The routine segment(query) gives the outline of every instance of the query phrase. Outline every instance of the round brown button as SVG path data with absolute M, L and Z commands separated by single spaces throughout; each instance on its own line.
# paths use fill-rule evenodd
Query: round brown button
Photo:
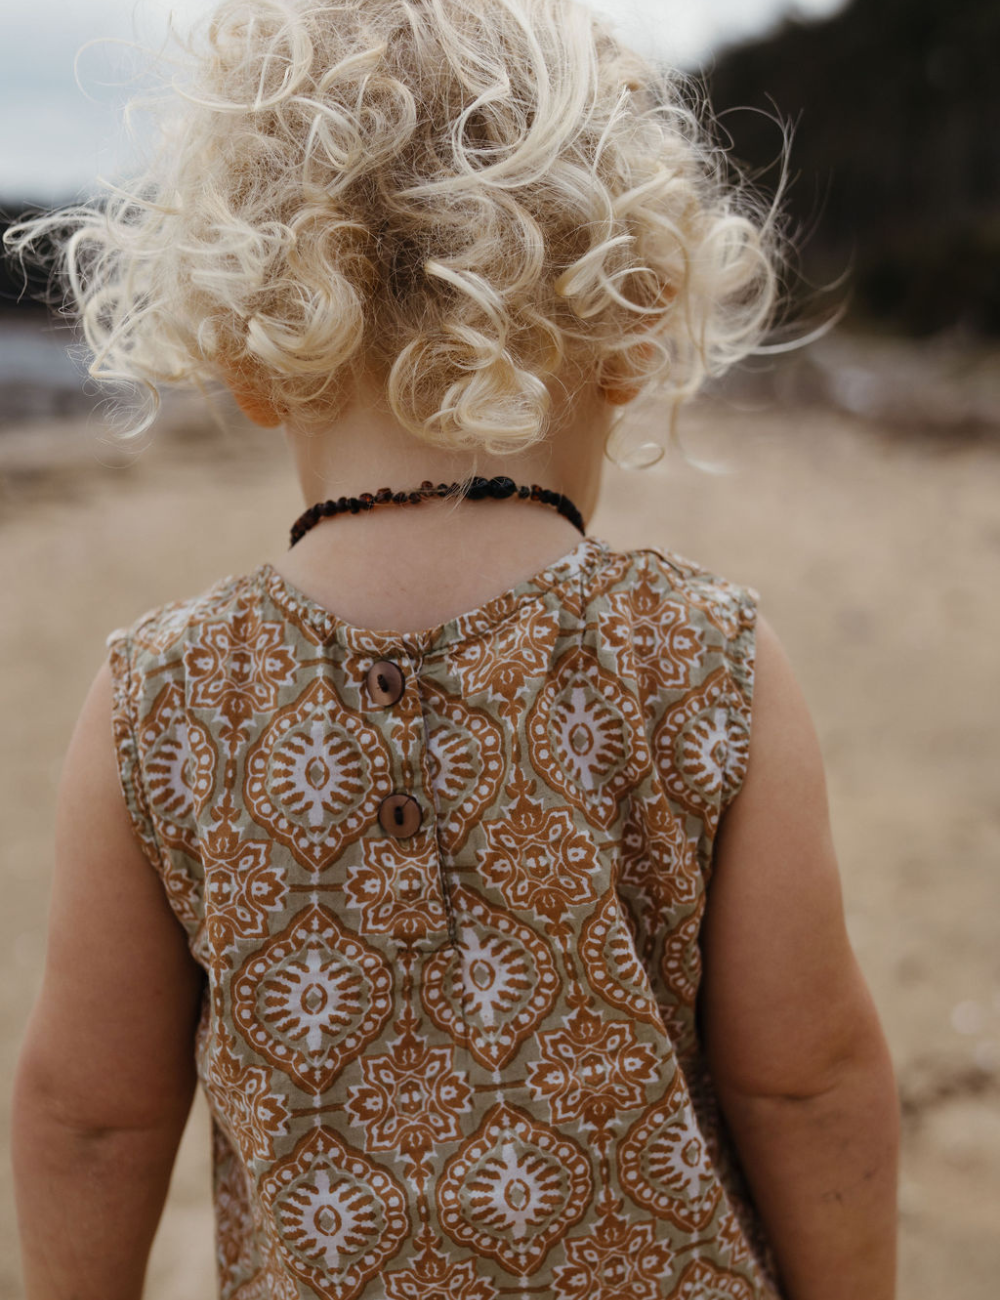
M 404 680 L 402 672 L 396 664 L 390 661 L 378 661 L 372 665 L 367 674 L 367 687 L 370 698 L 375 705 L 381 707 L 390 706 L 398 701 L 404 690 Z
M 379 809 L 379 822 L 386 832 L 396 838 L 408 838 L 418 830 L 422 819 L 422 809 L 416 800 L 409 795 L 399 793 L 388 796 L 382 800 Z

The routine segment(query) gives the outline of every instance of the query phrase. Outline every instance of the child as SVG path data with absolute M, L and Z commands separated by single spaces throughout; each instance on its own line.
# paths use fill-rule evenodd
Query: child
M 219 1284 L 222 1300 L 522 1300 L 888 1300 L 893 1294 L 897 1120 L 893 1075 L 878 1020 L 846 937 L 817 742 L 797 684 L 752 592 L 655 548 L 619 553 L 588 533 L 613 411 L 651 389 L 675 403 L 758 343 L 775 301 L 774 222 L 728 185 L 675 87 L 572 0 L 231 0 L 211 16 L 149 173 L 100 212 L 78 209 L 15 231 L 20 248 L 61 224 L 74 296 L 100 376 L 138 379 L 152 394 L 137 431 L 155 414 L 156 384 L 225 380 L 252 419 L 285 429 L 307 504 L 288 552 L 116 631 L 73 735 L 62 781 L 46 976 L 18 1062 L 14 1159 L 28 1300 L 136 1300 L 196 1082 L 211 1107 Z

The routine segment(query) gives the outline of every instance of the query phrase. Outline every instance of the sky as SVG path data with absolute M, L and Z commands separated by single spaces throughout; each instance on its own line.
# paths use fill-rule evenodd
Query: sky
M 0 46 L 0 197 L 29 198 L 48 203 L 95 192 L 97 176 L 113 177 L 127 167 L 130 147 L 120 120 L 120 109 L 129 92 L 120 85 L 129 54 L 121 44 L 100 44 L 80 51 L 77 69 L 81 86 L 75 80 L 74 59 L 81 46 L 100 37 L 155 45 L 163 37 L 169 13 L 179 27 L 206 8 L 206 0 L 0 0 L 3 40 Z M 639 49 L 669 63 L 692 70 L 704 64 L 713 51 L 769 29 L 786 16 L 823 17 L 840 8 L 843 0 L 585 0 Z

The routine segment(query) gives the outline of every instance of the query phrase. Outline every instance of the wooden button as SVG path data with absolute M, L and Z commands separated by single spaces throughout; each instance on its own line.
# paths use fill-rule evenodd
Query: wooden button
M 400 668 L 391 661 L 378 661 L 372 665 L 367 675 L 367 689 L 372 702 L 379 707 L 387 707 L 397 702 L 404 692 L 404 679 Z
M 386 797 L 380 804 L 379 813 L 379 821 L 384 831 L 395 838 L 408 838 L 418 830 L 422 819 L 422 809 L 415 799 L 405 794 L 397 793 Z

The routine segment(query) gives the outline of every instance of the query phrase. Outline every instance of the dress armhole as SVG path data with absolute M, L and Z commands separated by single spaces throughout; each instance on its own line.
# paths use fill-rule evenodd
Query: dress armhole
M 133 710 L 132 642 L 128 629 L 115 629 L 106 639 L 113 688 L 112 699 L 112 732 L 119 782 L 127 812 L 135 834 L 146 857 L 158 872 L 162 872 L 162 856 L 142 779 L 140 756 Z
M 727 759 L 723 775 L 720 815 L 726 810 L 742 789 L 748 766 L 755 670 L 757 612 L 760 596 L 753 587 L 740 588 L 737 604 L 737 631 L 727 642 L 724 653 L 731 686 L 726 722 L 727 732 Z

